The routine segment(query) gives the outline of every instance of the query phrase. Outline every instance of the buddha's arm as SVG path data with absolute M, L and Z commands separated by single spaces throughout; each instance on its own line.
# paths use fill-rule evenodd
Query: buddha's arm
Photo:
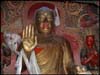
M 74 60 L 73 62 L 73 56 L 71 50 L 70 44 L 67 42 L 68 43 L 64 42 L 62 47 L 63 49 L 63 54 L 64 52 L 63 57 L 63 64 L 64 70 L 66 74 L 70 72 L 70 73 L 74 72 L 74 67 L 73 69 L 74 63 L 73 65 Z
M 64 41 L 63 48 L 63 54 L 64 52 L 63 59 L 63 65 L 65 73 L 68 74 L 68 73 L 71 74 L 89 74 L 91 73 L 87 71 L 85 67 L 81 65 L 77 65 L 75 66 L 73 58 L 73 55 L 71 51 L 72 51 L 69 43 L 65 43 Z

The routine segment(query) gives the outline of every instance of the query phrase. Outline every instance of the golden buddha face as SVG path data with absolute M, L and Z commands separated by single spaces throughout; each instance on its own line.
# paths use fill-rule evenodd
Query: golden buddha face
M 36 23 L 38 27 L 38 31 L 41 33 L 47 34 L 50 33 L 53 26 L 53 20 L 54 22 L 53 13 L 50 11 L 44 10 L 46 11 L 39 11 L 37 14 L 36 19 Z

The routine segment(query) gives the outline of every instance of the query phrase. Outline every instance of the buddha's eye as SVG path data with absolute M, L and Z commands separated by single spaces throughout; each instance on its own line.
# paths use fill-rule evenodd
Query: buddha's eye
M 52 18 L 48 18 L 48 21 L 52 21 L 53 19 Z
M 39 18 L 38 20 L 41 22 L 43 22 L 44 18 Z
M 41 15 L 38 20 L 40 21 L 44 21 L 45 17 L 44 15 Z

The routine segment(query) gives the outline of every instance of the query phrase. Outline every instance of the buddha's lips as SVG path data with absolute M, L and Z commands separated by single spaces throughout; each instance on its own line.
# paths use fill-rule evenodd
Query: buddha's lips
M 48 29 L 49 27 L 49 23 L 45 22 L 43 24 L 42 22 L 41 28 L 44 29 Z

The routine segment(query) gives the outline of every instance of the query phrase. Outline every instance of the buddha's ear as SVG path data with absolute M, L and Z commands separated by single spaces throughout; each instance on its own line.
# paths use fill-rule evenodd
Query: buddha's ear
M 55 18 L 55 22 L 54 22 L 56 26 L 59 26 L 60 24 L 60 18 L 57 7 L 55 5 L 55 12 L 54 10 L 55 14 L 54 12 L 55 15 L 54 20 Z

